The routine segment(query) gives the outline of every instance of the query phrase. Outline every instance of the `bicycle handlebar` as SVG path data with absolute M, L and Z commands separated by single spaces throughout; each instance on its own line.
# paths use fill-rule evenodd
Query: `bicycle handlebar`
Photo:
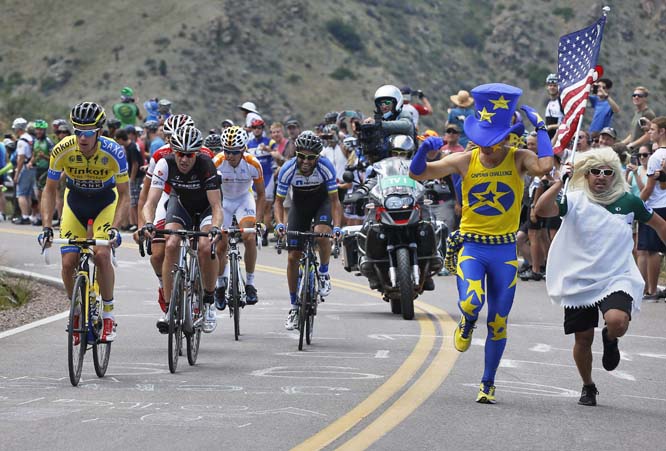
M 321 238 L 330 238 L 334 240 L 334 247 L 332 251 L 332 255 L 336 260 L 339 256 L 340 252 L 340 239 L 333 234 L 329 233 L 313 232 L 287 231 L 285 235 L 278 237 L 278 240 L 276 244 L 276 249 L 278 254 L 281 254 L 282 250 L 284 246 L 284 241 L 286 236 L 298 237 Z
M 177 230 L 165 229 L 155 230 L 155 237 L 169 235 L 178 235 L 181 239 L 185 239 L 195 237 L 209 237 L 209 232 L 180 229 Z M 145 250 L 148 255 L 152 255 L 152 239 L 148 238 L 144 238 L 141 233 L 139 241 L 139 248 L 140 254 L 143 258 L 145 255 L 143 245 L 143 241 L 146 240 L 146 246 Z M 216 246 L 211 245 L 211 260 L 216 259 Z
M 115 248 L 112 240 L 100 239 L 74 238 L 69 239 L 55 238 L 50 241 L 51 244 L 58 244 L 71 245 L 88 248 L 94 246 L 107 246 L 111 248 L 111 260 L 113 267 L 118 267 L 117 262 Z M 48 258 L 45 252 L 47 243 L 43 243 L 42 248 L 42 253 L 44 254 L 47 265 L 48 263 Z

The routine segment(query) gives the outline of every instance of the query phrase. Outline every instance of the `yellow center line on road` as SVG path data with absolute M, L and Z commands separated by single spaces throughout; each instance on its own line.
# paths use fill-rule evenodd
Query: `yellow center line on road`
M 340 437 L 379 408 L 404 387 L 405 387 L 424 363 L 435 343 L 435 328 L 433 322 L 423 314 L 418 314 L 416 319 L 420 327 L 420 336 L 412 352 L 398 369 L 387 381 L 372 393 L 362 402 L 328 426 L 297 446 L 291 451 L 308 451 L 322 449 Z M 425 313 L 419 309 L 421 313 Z
M 454 348 L 450 340 L 442 340 L 439 351 L 419 378 L 397 400 L 384 410 L 382 414 L 369 425 L 339 447 L 337 450 L 354 451 L 368 448 L 391 430 L 397 426 L 409 416 L 438 389 L 450 372 L 459 354 Z M 418 302 L 419 307 L 434 316 L 442 329 L 441 335 L 444 337 L 453 335 L 456 324 L 446 312 L 428 304 Z

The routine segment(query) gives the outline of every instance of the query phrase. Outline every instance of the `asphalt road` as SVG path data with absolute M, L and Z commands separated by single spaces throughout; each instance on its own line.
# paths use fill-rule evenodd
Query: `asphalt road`
M 191 367 L 181 358 L 176 375 L 168 373 L 166 336 L 159 334 L 154 326 L 159 310 L 155 300 L 156 283 L 147 260 L 139 257 L 136 247 L 126 241 L 118 253 L 116 318 L 119 325 L 106 378 L 96 378 L 89 353 L 80 387 L 71 387 L 67 374 L 66 319 L 62 318 L 18 332 L 0 333 L 0 449 L 140 449 L 227 448 L 243 450 L 327 449 L 426 450 L 483 450 L 526 449 L 530 450 L 625 449 L 664 450 L 666 399 L 663 380 L 666 373 L 666 303 L 645 304 L 621 342 L 622 360 L 618 370 L 609 373 L 601 368 L 601 330 L 596 331 L 594 377 L 600 392 L 597 407 L 577 406 L 581 383 L 571 356 L 572 337 L 562 335 L 562 310 L 547 299 L 544 282 L 520 282 L 509 324 L 509 341 L 497 377 L 497 405 L 481 405 L 474 402 L 482 372 L 485 327 L 476 328 L 472 348 L 462 355 L 452 348 L 452 334 L 458 318 L 454 277 L 438 277 L 436 290 L 420 298 L 415 321 L 405 321 L 368 288 L 364 279 L 345 272 L 338 261 L 332 264 L 333 294 L 319 309 L 313 345 L 303 352 L 297 350 L 297 334 L 282 328 L 289 305 L 284 269 L 287 258 L 271 248 L 260 250 L 257 281 L 260 303 L 243 309 L 241 341 L 233 340 L 233 325 L 227 311 L 218 312 L 218 330 L 203 337 L 197 366 Z M 1 224 L 0 229 L 0 265 L 57 277 L 60 271 L 57 252 L 52 254 L 55 264 L 45 266 L 35 240 L 38 228 Z

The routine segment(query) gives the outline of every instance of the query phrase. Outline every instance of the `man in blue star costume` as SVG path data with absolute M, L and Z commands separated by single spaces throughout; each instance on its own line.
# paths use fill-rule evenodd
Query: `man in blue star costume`
M 507 322 L 514 298 L 518 263 L 516 253 L 515 235 L 518 228 L 523 190 L 523 177 L 525 173 L 535 176 L 541 176 L 549 172 L 553 165 L 552 150 L 544 122 L 533 108 L 524 105 L 521 109 L 537 129 L 538 156 L 527 150 L 518 148 L 519 136 L 525 131 L 522 122 L 516 119 L 515 111 L 522 92 L 519 88 L 499 83 L 477 86 L 471 92 L 475 102 L 475 115 L 468 117 L 464 124 L 465 133 L 476 146 L 471 151 L 451 155 L 432 163 L 425 162 L 425 153 L 441 145 L 441 139 L 434 137 L 426 139 L 413 158 L 410 168 L 410 175 L 417 180 L 440 178 L 455 173 L 462 175 L 462 218 L 459 231 L 453 233 L 447 242 L 447 270 L 457 273 L 457 281 L 461 319 L 454 333 L 454 346 L 462 353 L 471 345 L 472 333 L 483 305 L 488 301 L 484 372 L 477 399 L 481 403 L 495 403 L 495 377 L 507 340 Z

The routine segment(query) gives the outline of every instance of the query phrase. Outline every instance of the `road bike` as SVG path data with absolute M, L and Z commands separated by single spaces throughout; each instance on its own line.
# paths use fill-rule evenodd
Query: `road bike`
M 234 214 L 230 228 L 223 229 L 223 233 L 227 234 L 229 239 L 228 260 L 230 274 L 230 278 L 227 297 L 230 317 L 233 318 L 234 326 L 234 337 L 237 342 L 240 334 L 240 315 L 241 309 L 246 305 L 245 280 L 240 265 L 242 259 L 239 246 L 243 233 L 255 233 L 257 237 L 260 236 L 259 229 L 259 225 L 255 228 L 239 228 L 237 220 Z
M 173 270 L 173 287 L 167 312 L 168 326 L 168 359 L 169 369 L 172 374 L 176 372 L 179 357 L 182 353 L 183 336 L 186 338 L 187 356 L 189 365 L 196 364 L 199 350 L 205 310 L 205 306 L 203 302 L 203 286 L 197 249 L 198 249 L 198 237 L 208 237 L 209 233 L 196 230 L 155 230 L 155 236 L 177 235 L 180 239 L 180 253 Z M 145 255 L 143 244 L 144 238 L 139 239 L 139 248 L 141 256 Z M 145 240 L 146 244 L 145 250 L 150 256 L 151 252 L 151 240 Z M 216 259 L 214 244 L 211 248 L 211 259 Z
M 97 271 L 94 262 L 93 246 L 111 246 L 111 241 L 91 238 L 77 238 L 73 239 L 51 239 L 51 244 L 77 246 L 79 250 L 79 259 L 70 304 L 69 316 L 67 328 L 68 368 L 70 383 L 76 387 L 80 381 L 85 353 L 91 348 L 93 352 L 93 361 L 95 372 L 98 377 L 104 377 L 107 370 L 111 351 L 111 342 L 105 342 L 101 340 L 103 332 L 103 304 L 97 279 Z M 40 237 L 43 254 L 46 249 L 45 244 Z M 115 267 L 115 254 L 112 246 L 113 263 Z
M 298 323 L 299 337 L 298 349 L 302 351 L 304 338 L 307 345 L 311 344 L 318 303 L 322 301 L 320 294 L 319 264 L 315 250 L 317 238 L 335 238 L 331 233 L 286 231 L 287 237 L 301 240 L 303 245 L 302 256 L 299 261 L 299 274 L 297 288 Z M 339 240 L 335 239 L 332 254 L 335 259 L 339 256 L 340 248 Z M 284 247 L 283 239 L 279 239 L 275 246 L 279 255 Z

